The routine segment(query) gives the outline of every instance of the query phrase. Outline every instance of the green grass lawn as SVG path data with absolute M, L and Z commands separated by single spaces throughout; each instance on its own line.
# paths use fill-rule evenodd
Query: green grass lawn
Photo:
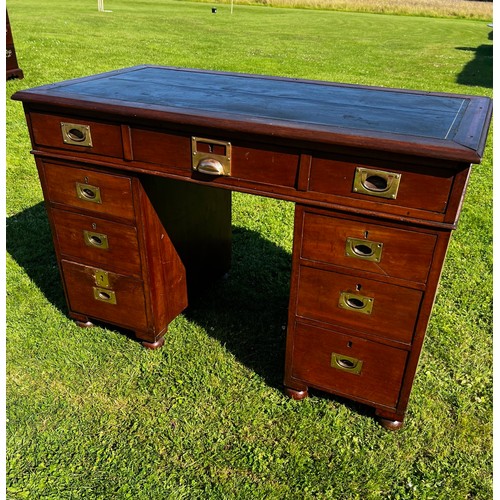
M 489 499 L 492 495 L 492 145 L 490 136 L 482 166 L 474 167 L 458 231 L 454 233 L 410 402 L 405 429 L 395 433 L 386 432 L 373 420 L 370 408 L 317 392 L 302 402 L 290 401 L 281 391 L 292 236 L 293 204 L 235 193 L 233 197 L 233 269 L 229 279 L 215 284 L 171 325 L 164 349 L 148 352 L 121 332 L 100 327 L 84 331 L 68 319 L 21 104 L 9 99 L 15 90 L 143 63 L 214 69 L 426 90 L 492 95 L 492 32 L 483 21 L 390 16 L 243 6 L 218 5 L 218 14 L 211 14 L 211 5 L 170 0 L 105 0 L 105 7 L 113 13 L 98 13 L 96 1 L 9 0 L 9 12 L 19 62 L 26 79 L 7 82 L 7 199 L 7 486 L 9 499 L 214 499 Z

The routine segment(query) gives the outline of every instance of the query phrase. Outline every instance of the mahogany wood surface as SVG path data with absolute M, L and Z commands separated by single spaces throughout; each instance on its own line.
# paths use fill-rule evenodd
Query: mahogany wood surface
M 287 395 L 302 400 L 312 387 L 371 405 L 384 427 L 393 430 L 402 427 L 450 236 L 457 223 L 472 163 L 481 160 L 491 115 L 491 100 L 482 97 L 410 91 L 312 81 L 164 67 L 140 66 L 18 92 L 12 98 L 23 101 L 70 314 L 80 325 L 90 325 L 93 318 L 132 330 L 147 348 L 162 347 L 169 323 L 188 305 L 190 295 L 229 270 L 231 258 L 231 190 L 267 196 L 296 202 L 284 382 Z M 227 153 L 229 168 L 225 175 L 211 176 L 196 170 L 198 152 L 214 161 Z M 60 123 L 76 124 L 91 133 L 91 144 L 67 143 Z M 86 245 L 82 232 L 91 230 L 109 240 L 107 249 Z M 103 297 L 114 295 L 116 303 L 100 300 L 94 289 L 104 279 Z M 397 175 L 397 190 L 388 194 L 384 181 Z M 359 171 L 369 174 L 368 191 L 359 187 Z M 98 195 L 98 201 L 81 196 L 82 184 Z M 371 259 L 370 245 L 379 245 L 377 259 Z M 357 252 L 348 245 L 354 238 Z
M 320 261 L 354 269 L 370 272 L 378 275 L 394 277 L 417 282 L 426 283 L 436 241 L 436 236 L 419 228 L 409 230 L 407 226 L 396 227 L 378 224 L 365 220 L 355 220 L 338 217 L 333 218 L 325 213 L 315 213 L 308 211 L 304 213 L 303 230 L 303 243 L 300 256 L 305 260 Z M 362 241 L 378 243 L 382 246 L 380 261 L 374 261 L 361 257 L 352 256 L 346 253 L 346 243 L 349 238 L 355 238 Z

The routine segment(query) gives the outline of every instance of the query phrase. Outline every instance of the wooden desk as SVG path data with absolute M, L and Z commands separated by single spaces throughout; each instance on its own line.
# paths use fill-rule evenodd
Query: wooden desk
M 231 259 L 231 189 L 296 202 L 285 377 L 286 392 L 298 400 L 306 396 L 310 386 L 372 405 L 386 428 L 401 427 L 451 232 L 456 227 L 471 164 L 480 162 L 491 116 L 491 102 L 489 98 L 417 92 L 184 69 L 141 66 L 15 93 L 12 98 L 23 101 L 70 314 L 82 327 L 99 320 L 131 329 L 147 348 L 161 347 L 169 322 L 188 305 L 188 289 L 226 272 Z

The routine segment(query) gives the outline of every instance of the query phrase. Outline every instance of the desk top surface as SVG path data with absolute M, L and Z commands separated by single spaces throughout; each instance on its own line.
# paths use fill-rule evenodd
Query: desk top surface
M 270 135 L 287 139 L 322 142 L 347 146 L 366 147 L 367 142 L 386 150 L 397 144 L 410 149 L 410 154 L 419 154 L 423 148 L 430 156 L 476 162 L 482 154 L 491 115 L 491 99 L 483 97 L 411 91 L 252 75 L 152 66 L 140 66 L 18 92 L 13 98 L 27 102 L 45 103 L 151 119 L 211 127 L 242 132 Z

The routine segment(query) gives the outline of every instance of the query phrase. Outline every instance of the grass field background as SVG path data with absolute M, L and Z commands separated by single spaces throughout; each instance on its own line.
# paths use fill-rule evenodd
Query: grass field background
M 100 327 L 82 331 L 68 317 L 21 105 L 9 99 L 16 90 L 137 64 L 159 64 L 492 96 L 492 33 L 485 21 L 290 9 L 236 5 L 232 15 L 227 4 L 217 4 L 217 14 L 211 14 L 212 5 L 169 0 L 104 0 L 109 13 L 98 13 L 95 1 L 10 0 L 8 6 L 19 62 L 26 78 L 6 84 L 7 168 L 6 174 L 7 244 L 7 495 L 9 499 L 310 499 L 317 498 L 380 499 L 490 499 L 492 493 L 492 145 L 490 136 L 482 165 L 474 167 L 458 230 L 454 233 L 409 406 L 406 427 L 396 434 L 382 430 L 367 407 L 316 392 L 306 401 L 294 402 L 283 395 L 281 387 L 292 238 L 293 204 L 233 193 L 233 266 L 230 278 L 217 284 L 172 323 L 164 349 L 148 352 L 121 332 Z

